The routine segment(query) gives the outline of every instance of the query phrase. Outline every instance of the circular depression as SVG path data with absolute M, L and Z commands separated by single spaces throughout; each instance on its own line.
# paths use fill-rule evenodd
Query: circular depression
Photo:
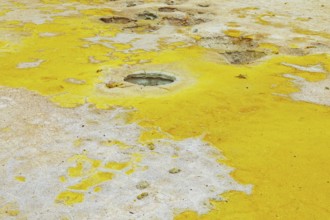
M 169 84 L 175 82 L 176 78 L 173 76 L 168 75 L 163 73 L 149 72 L 145 72 L 147 73 L 138 73 L 127 75 L 124 79 L 124 81 L 135 84 L 145 86 L 157 86 Z

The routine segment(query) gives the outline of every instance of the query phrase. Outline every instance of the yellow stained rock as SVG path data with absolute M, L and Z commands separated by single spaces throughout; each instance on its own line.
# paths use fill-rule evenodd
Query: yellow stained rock
M 75 192 L 69 191 L 64 191 L 57 196 L 56 201 L 56 202 L 65 204 L 66 205 L 74 205 L 74 204 L 83 202 L 84 198 L 84 194 L 82 193 Z
M 88 190 L 88 189 L 101 183 L 112 179 L 114 175 L 113 173 L 107 172 L 103 172 L 99 171 L 92 175 L 87 177 L 82 180 L 78 184 L 74 185 L 68 187 L 68 189 L 77 190 Z
M 82 155 L 76 155 L 69 159 L 70 162 L 76 162 L 76 165 L 73 167 L 69 167 L 68 170 L 68 175 L 71 177 L 80 177 L 85 176 L 91 173 L 92 173 L 100 166 L 101 162 L 101 161 L 88 158 L 86 155 L 80 154 Z
M 17 181 L 24 182 L 26 181 L 26 177 L 22 176 L 16 176 L 15 178 Z
M 105 166 L 105 168 L 117 170 L 121 170 L 128 166 L 130 164 L 128 163 L 124 163 L 112 162 L 108 162 Z
M 230 29 L 224 32 L 224 33 L 229 36 L 232 37 L 240 37 L 242 34 L 242 32 L 238 30 Z

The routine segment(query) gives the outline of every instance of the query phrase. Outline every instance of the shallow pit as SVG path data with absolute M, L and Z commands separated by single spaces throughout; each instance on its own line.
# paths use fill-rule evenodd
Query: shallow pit
M 177 11 L 177 9 L 172 7 L 162 7 L 158 8 L 158 11 L 161 12 L 173 12 Z
M 129 19 L 131 18 L 121 17 L 103 17 L 105 18 L 100 18 L 101 21 L 105 23 L 109 23 L 122 24 L 126 24 L 131 22 L 135 20 Z
M 175 82 L 176 78 L 172 76 L 166 74 L 154 72 L 149 72 L 151 73 L 141 73 L 131 74 L 129 75 L 124 78 L 124 81 L 135 84 L 145 86 L 156 86 L 170 84 L 174 82 Z

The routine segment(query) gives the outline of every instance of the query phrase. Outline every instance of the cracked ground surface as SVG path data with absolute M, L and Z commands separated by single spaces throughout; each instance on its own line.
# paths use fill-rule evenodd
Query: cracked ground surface
M 0 0 L 0 219 L 294 219 L 328 219 L 330 215 L 329 205 L 330 191 L 329 158 L 330 94 L 330 30 L 328 25 L 330 6 L 327 0 L 306 1 L 300 0 L 267 2 L 256 0 L 234 1 L 168 0 L 129 1 L 41 0 L 20 1 Z M 160 74 L 164 74 L 165 83 L 159 81 Z M 133 81 L 125 80 L 129 76 L 135 76 Z

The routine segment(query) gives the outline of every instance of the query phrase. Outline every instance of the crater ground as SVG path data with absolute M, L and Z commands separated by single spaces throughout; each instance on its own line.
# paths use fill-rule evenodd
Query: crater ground
M 236 1 L 168 0 L 88 0 L 24 0 L 20 1 L 0 0 L 0 219 L 210 219 L 330 219 L 330 185 L 329 163 L 330 119 L 330 32 L 329 19 L 330 5 L 327 0 L 306 1 L 302 0 L 281 1 L 241 0 Z

